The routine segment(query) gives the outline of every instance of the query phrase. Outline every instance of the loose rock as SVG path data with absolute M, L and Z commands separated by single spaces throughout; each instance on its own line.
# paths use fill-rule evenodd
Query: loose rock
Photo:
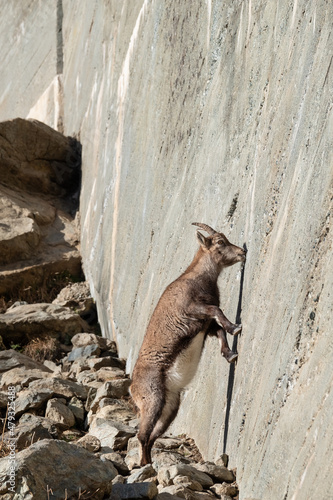
M 45 416 L 47 418 L 53 422 L 61 429 L 67 429 L 75 425 L 75 419 L 74 415 L 70 409 L 66 405 L 62 400 L 58 399 L 50 399 L 47 404 Z
M 43 500 L 47 499 L 46 491 L 52 490 L 52 498 L 62 500 L 83 491 L 90 492 L 94 499 L 101 500 L 105 494 L 110 494 L 112 486 L 112 480 L 118 473 L 110 462 L 103 462 L 86 450 L 73 444 L 57 440 L 43 440 L 16 454 L 16 498 L 27 498 L 24 492 L 29 488 L 31 492 L 31 497 L 35 500 Z M 0 496 L 9 492 L 9 457 L 0 460 L 0 476 L 2 480 L 0 487 Z
M 113 486 L 111 495 L 110 500 L 116 500 L 118 497 L 122 500 L 128 499 L 126 500 L 150 499 L 154 498 L 158 493 L 157 485 L 153 482 L 142 482 L 144 483 L 128 484 L 124 484 L 118 483 Z

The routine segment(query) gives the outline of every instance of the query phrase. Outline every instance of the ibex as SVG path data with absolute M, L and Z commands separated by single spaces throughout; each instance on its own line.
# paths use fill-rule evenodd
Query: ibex
M 156 439 L 163 434 L 175 418 L 179 409 L 181 391 L 192 379 L 197 369 L 206 336 L 211 335 L 217 336 L 221 344 L 221 353 L 230 364 L 236 360 L 237 354 L 230 350 L 225 332 L 235 335 L 241 331 L 242 325 L 230 323 L 219 306 L 219 293 L 217 283 L 218 277 L 223 268 L 245 261 L 246 251 L 230 243 L 224 234 L 217 232 L 206 224 L 192 223 L 208 233 L 208 238 L 196 231 L 200 246 L 192 262 L 182 275 L 168 286 L 162 295 L 152 315 L 133 371 L 130 391 L 134 402 L 140 413 L 140 426 L 138 436 L 141 447 L 141 466 L 151 463 L 151 449 Z

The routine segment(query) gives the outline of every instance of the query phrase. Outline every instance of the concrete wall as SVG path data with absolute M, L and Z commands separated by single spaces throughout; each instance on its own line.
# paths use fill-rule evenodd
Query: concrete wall
M 81 199 L 82 248 L 85 271 L 95 295 L 104 334 L 117 339 L 121 356 L 128 356 L 128 370 L 132 368 L 152 310 L 165 286 L 186 268 L 198 247 L 192 221 L 202 221 L 224 232 L 233 243 L 241 245 L 246 241 L 249 251 L 244 277 L 241 317 L 244 331 L 238 341 L 239 360 L 234 372 L 220 356 L 216 340 L 209 339 L 195 380 L 187 391 L 173 430 L 193 436 L 206 458 L 213 458 L 226 450 L 237 469 L 242 499 L 281 499 L 330 498 L 333 467 L 333 373 L 332 306 L 333 280 L 331 219 L 333 192 L 332 132 L 332 36 L 333 4 L 326 0 L 272 1 L 226 1 L 186 2 L 148 0 L 75 2 L 71 0 L 39 2 L 32 0 L 25 10 L 11 5 L 11 21 L 1 19 L 1 42 L 3 48 L 9 31 L 13 41 L 0 57 L 10 77 L 1 81 L 0 118 L 35 117 L 82 141 L 83 179 Z M 222 309 L 231 320 L 235 319 L 241 284 L 240 268 L 232 267 L 220 277 Z M 27 61 L 24 72 L 15 61 Z

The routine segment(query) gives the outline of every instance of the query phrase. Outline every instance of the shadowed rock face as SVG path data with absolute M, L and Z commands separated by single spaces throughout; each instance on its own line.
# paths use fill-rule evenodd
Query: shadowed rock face
M 16 78 L 11 91 L 5 78 L 1 80 L 3 120 L 28 115 L 55 126 L 61 109 L 65 134 L 79 136 L 84 150 L 81 202 L 83 264 L 99 309 L 99 318 L 104 332 L 118 340 L 121 356 L 128 357 L 128 369 L 133 366 L 152 310 L 163 289 L 188 265 L 196 250 L 195 235 L 190 223 L 202 219 L 239 245 L 248 244 L 248 256 L 244 279 L 242 310 L 243 333 L 238 343 L 239 356 L 230 393 L 229 373 L 213 339 L 207 341 L 196 380 L 185 396 L 173 431 L 192 434 L 206 458 L 212 459 L 226 449 L 237 468 L 243 498 L 329 498 L 332 471 L 333 427 L 331 322 L 332 318 L 332 119 L 332 2 L 314 0 L 247 2 L 229 0 L 187 3 L 136 1 L 117 7 L 117 2 L 90 2 L 79 10 L 66 0 L 63 8 L 61 50 L 56 51 L 59 20 L 53 4 L 22 9 L 12 1 L 3 19 L 11 44 L 2 39 L 3 61 L 22 61 L 32 55 L 24 78 Z M 226 314 L 232 320 L 238 305 L 240 278 L 232 268 L 222 276 L 221 300 Z M 27 36 L 16 36 L 23 21 Z M 228 419 L 225 413 L 227 399 L 229 404 Z
M 28 286 L 37 287 L 49 274 L 66 270 L 77 275 L 80 271 L 80 258 L 78 250 L 78 229 L 72 219 L 78 205 L 78 193 L 80 185 L 81 146 L 76 140 L 66 137 L 41 122 L 17 119 L 0 123 L 0 241 L 0 294 L 5 294 L 17 288 L 23 288 L 25 283 L 29 282 Z
M 1 157 L 0 164 L 1 184 L 5 186 L 30 193 L 42 194 L 65 197 L 77 191 L 80 183 L 81 149 L 79 143 L 74 139 L 65 136 L 40 122 L 16 119 L 11 121 L 0 123 L 0 139 Z

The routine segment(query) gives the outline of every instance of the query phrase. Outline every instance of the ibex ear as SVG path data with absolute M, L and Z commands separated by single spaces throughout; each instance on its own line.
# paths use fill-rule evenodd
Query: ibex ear
M 207 249 L 210 245 L 209 239 L 207 238 L 198 231 L 197 232 L 197 237 L 199 241 L 200 245 L 206 247 Z

